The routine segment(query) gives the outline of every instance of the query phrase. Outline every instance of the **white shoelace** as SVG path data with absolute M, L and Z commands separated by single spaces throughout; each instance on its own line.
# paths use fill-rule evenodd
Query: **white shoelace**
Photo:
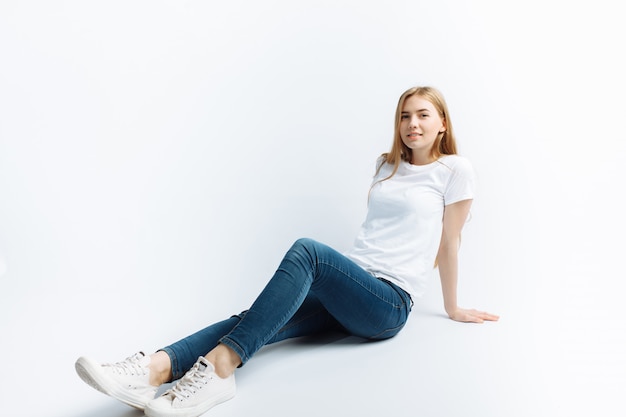
M 205 373 L 199 370 L 199 364 L 195 363 L 191 370 L 187 372 L 179 382 L 172 388 L 169 391 L 174 397 L 183 400 L 190 397 L 191 395 L 195 394 L 200 387 L 207 384 L 210 377 Z
M 108 367 L 115 372 L 119 374 L 135 376 L 146 375 L 148 371 L 145 367 L 141 366 L 140 361 L 144 356 L 142 353 L 136 353 L 123 361 L 112 364 L 104 364 L 104 366 Z

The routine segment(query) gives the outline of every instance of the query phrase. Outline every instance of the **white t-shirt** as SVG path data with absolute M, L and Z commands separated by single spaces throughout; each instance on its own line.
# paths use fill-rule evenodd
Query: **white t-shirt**
M 373 275 L 394 283 L 407 292 L 414 298 L 421 297 L 434 270 L 434 265 L 441 238 L 444 206 L 467 199 L 472 199 L 474 195 L 474 174 L 472 166 L 466 158 L 456 155 L 444 155 L 438 160 L 430 164 L 418 166 L 402 161 L 396 174 L 388 180 L 377 182 L 391 174 L 394 166 L 385 163 L 373 180 L 373 185 L 370 192 L 367 216 L 356 238 L 353 247 L 344 254 Z M 376 166 L 383 161 L 380 157 Z

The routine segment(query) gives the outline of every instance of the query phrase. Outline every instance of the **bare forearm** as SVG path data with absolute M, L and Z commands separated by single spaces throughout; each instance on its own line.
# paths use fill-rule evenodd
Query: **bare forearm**
M 458 309 L 457 298 L 458 268 L 458 245 L 447 245 L 447 247 L 441 247 L 439 253 L 438 264 L 443 296 L 444 302 L 444 307 L 447 314 L 450 316 Z

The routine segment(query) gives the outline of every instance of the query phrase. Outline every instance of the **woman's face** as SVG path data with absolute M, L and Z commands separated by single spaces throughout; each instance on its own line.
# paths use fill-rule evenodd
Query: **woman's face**
M 412 150 L 412 158 L 411 163 L 416 164 L 424 164 L 432 162 L 431 151 L 433 144 L 440 133 L 445 131 L 445 124 L 434 105 L 429 100 L 417 95 L 413 95 L 405 100 L 401 113 L 400 124 L 399 130 L 403 143 Z

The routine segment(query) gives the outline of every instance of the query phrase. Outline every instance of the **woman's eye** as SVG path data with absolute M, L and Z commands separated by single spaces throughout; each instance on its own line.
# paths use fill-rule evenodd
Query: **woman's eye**
M 408 115 L 401 115 L 401 120 L 403 120 L 408 119 Z
M 427 114 L 421 114 L 420 117 L 422 118 L 426 118 L 430 116 Z

